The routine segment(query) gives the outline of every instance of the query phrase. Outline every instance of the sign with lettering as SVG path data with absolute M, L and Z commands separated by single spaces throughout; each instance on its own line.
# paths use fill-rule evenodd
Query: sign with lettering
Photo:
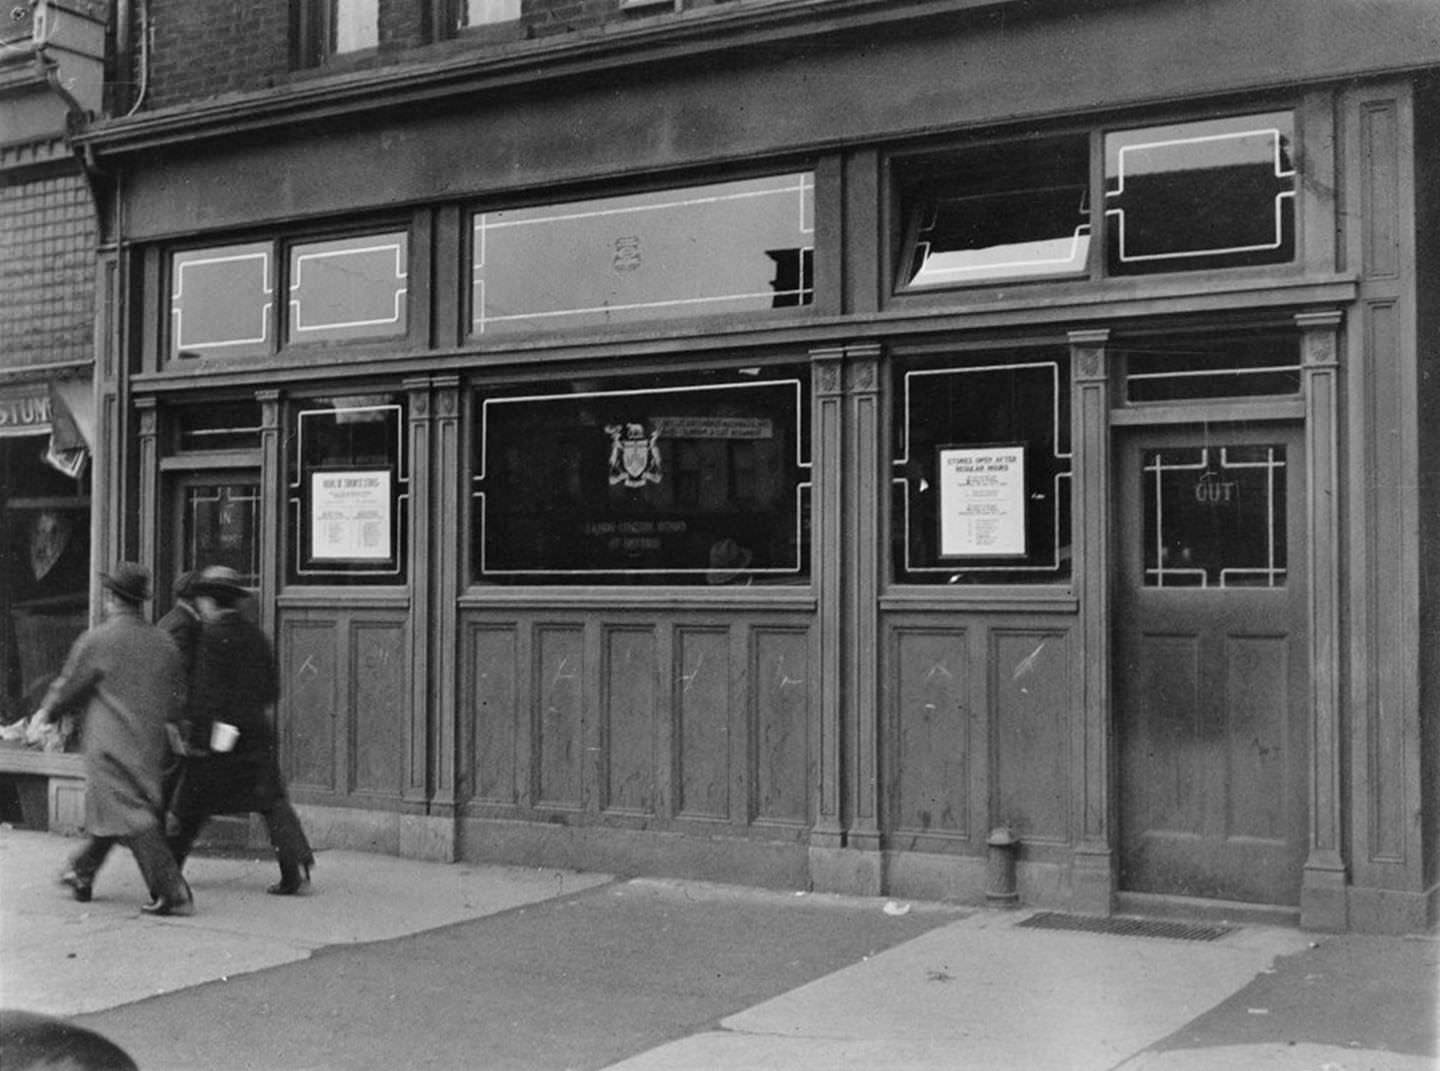
M 1025 502 L 1025 446 L 1016 444 L 973 447 L 942 446 L 938 450 L 937 478 L 939 499 L 940 558 L 968 558 L 1023 557 L 1026 553 Z
M 310 519 L 311 559 L 315 561 L 388 561 L 392 556 L 392 473 L 387 469 L 374 470 L 336 470 L 312 472 L 310 487 Z
M 48 389 L 44 384 L 19 390 L 0 392 L 0 437 L 46 433 L 50 430 L 51 410 Z

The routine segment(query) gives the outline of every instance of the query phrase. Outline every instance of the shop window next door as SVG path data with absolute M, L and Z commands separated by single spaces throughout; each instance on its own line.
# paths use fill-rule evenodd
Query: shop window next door
M 1254 425 L 1220 432 L 1214 425 L 1129 433 L 1119 441 L 1115 673 L 1121 887 L 1127 891 L 1285 905 L 1298 903 L 1307 832 L 1307 680 L 1304 467 L 1302 436 L 1287 426 Z

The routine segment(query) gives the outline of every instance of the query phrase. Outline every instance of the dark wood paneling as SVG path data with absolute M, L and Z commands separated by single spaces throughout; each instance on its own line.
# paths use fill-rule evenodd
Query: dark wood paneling
M 516 636 L 512 626 L 499 627 L 473 627 L 470 632 L 470 664 L 468 677 L 471 682 L 472 698 L 469 708 L 473 744 L 474 794 L 476 799 L 510 806 L 518 801 L 520 781 L 517 776 L 516 731 L 518 712 L 516 686 Z
M 649 816 L 655 811 L 658 677 L 656 641 L 653 629 L 619 628 L 605 631 L 604 696 L 602 750 L 604 768 L 602 809 Z
M 399 797 L 405 788 L 406 738 L 409 728 L 406 629 L 402 622 L 359 621 L 352 623 L 349 638 L 351 696 L 350 739 L 352 791 L 389 797 Z
M 994 821 L 1009 826 L 1026 841 L 1047 840 L 1064 843 L 1070 840 L 1071 699 L 1069 642 L 1066 633 L 998 630 L 991 634 L 993 717 L 991 738 L 994 751 Z
M 679 628 L 676 640 L 676 713 L 678 721 L 678 777 L 677 810 L 684 817 L 724 820 L 730 818 L 730 713 L 733 707 L 729 630 Z
M 935 834 L 964 838 L 970 834 L 971 729 L 970 660 L 966 649 L 968 638 L 966 630 L 898 628 L 892 638 L 895 698 L 891 728 L 892 761 L 887 766 L 893 781 L 892 847 L 913 847 L 912 837 Z
M 583 786 L 584 740 L 584 634 L 581 627 L 546 626 L 534 629 L 535 678 L 533 691 L 535 706 L 532 713 L 535 797 L 540 805 L 558 809 L 579 810 L 584 806 Z
M 334 620 L 285 620 L 282 625 L 280 655 L 283 684 L 281 702 L 286 743 L 285 758 L 289 780 L 293 786 L 332 792 L 336 790 L 336 728 L 339 680 Z
M 754 813 L 757 820 L 796 823 L 805 823 L 809 818 L 810 793 L 808 723 L 809 689 L 811 685 L 808 637 L 803 630 L 756 630 L 753 634 L 755 669 L 751 676 L 754 683 L 756 715 L 754 773 Z

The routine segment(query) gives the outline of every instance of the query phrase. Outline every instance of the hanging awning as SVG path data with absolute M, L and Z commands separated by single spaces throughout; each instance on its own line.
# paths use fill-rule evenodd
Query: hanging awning
M 42 458 L 51 466 L 73 478 L 79 477 L 94 445 L 94 406 L 91 380 L 87 377 L 69 377 L 0 387 L 0 438 L 20 436 L 49 436 Z

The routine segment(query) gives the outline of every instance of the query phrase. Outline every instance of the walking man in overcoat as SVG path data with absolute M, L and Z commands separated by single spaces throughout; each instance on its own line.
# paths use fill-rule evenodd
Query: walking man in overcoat
M 278 764 L 275 734 L 266 708 L 278 698 L 278 673 L 270 645 L 262 630 L 238 609 L 249 594 L 233 569 L 211 565 L 191 585 L 203 621 L 190 680 L 189 714 L 196 739 L 211 739 L 216 722 L 237 731 L 229 751 L 212 748 L 209 753 L 186 756 L 167 819 L 167 839 L 176 861 L 182 867 L 203 826 L 213 814 L 258 812 L 263 816 L 281 870 L 281 880 L 266 890 L 275 895 L 294 895 L 308 887 L 314 855 L 288 796 Z
M 47 720 L 83 707 L 82 739 L 87 777 L 85 811 L 86 841 L 61 877 L 79 902 L 90 901 L 95 875 L 116 843 L 125 843 L 134 855 L 152 899 L 141 910 L 152 915 L 192 914 L 193 897 L 165 843 L 161 824 L 164 807 L 162 777 L 170 753 L 166 725 L 179 715 L 185 687 L 179 653 L 165 632 L 141 620 L 141 607 L 150 597 L 151 575 L 143 566 L 123 561 L 102 578 L 106 618 L 76 641 L 39 709 Z

